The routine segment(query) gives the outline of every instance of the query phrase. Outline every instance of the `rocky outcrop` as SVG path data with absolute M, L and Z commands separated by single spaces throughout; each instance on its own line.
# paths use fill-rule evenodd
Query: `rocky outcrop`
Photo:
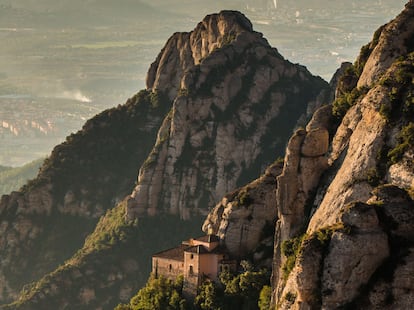
M 414 10 L 414 2 L 411 0 L 406 4 L 405 10 L 394 20 L 381 28 L 380 32 L 376 33 L 376 36 L 369 47 L 372 51 L 368 59 L 367 60 L 357 84 L 357 87 L 370 86 L 379 80 L 384 73 L 390 68 L 394 61 L 398 59 L 399 57 L 407 54 L 412 51 L 413 47 L 412 43 L 412 39 L 414 35 L 414 21 L 412 18 Z
M 152 63 L 148 72 L 146 82 L 147 88 L 152 90 L 161 89 L 165 91 L 173 101 L 182 86 L 184 74 L 198 65 L 215 50 L 220 48 L 225 45 L 231 43 L 239 35 L 246 32 L 252 32 L 253 28 L 251 23 L 242 13 L 235 11 L 223 11 L 218 14 L 207 15 L 197 26 L 192 32 L 175 33 L 167 42 L 165 46 L 160 53 L 154 63 Z
M 177 214 L 184 219 L 189 219 L 194 214 L 206 214 L 208 207 L 214 205 L 225 194 L 257 177 L 284 147 L 286 134 L 291 132 L 300 116 L 305 114 L 310 103 L 314 107 L 321 104 L 319 94 L 327 88 L 327 84 L 309 73 L 304 67 L 294 65 L 285 60 L 259 33 L 252 31 L 250 23 L 241 13 L 227 11 L 208 16 L 189 34 L 175 34 L 165 47 L 149 71 L 149 86 L 153 89 L 162 87 L 175 90 L 169 92 L 171 96 L 178 93 L 171 111 L 164 121 L 159 133 L 155 147 L 139 172 L 138 183 L 128 202 L 128 217 L 132 219 L 138 216 L 153 215 L 163 212 Z M 182 60 L 172 63 L 165 58 L 176 54 L 178 40 L 185 49 L 180 49 L 180 56 L 192 61 Z M 163 72 L 171 72 L 170 65 L 186 69 L 174 71 L 174 78 L 167 78 Z M 276 132 L 279 139 L 273 139 Z
M 377 106 L 388 100 L 385 90 L 380 87 L 371 90 L 358 105 L 356 105 L 347 113 L 337 131 L 332 143 L 332 150 L 329 157 L 331 163 L 341 164 L 324 195 L 318 209 L 312 217 L 308 227 L 308 232 L 312 232 L 324 226 L 331 225 L 335 223 L 338 219 L 341 207 L 352 201 L 357 200 L 366 201 L 369 197 L 369 193 L 372 187 L 368 182 L 368 171 L 372 171 L 376 169 L 376 157 L 384 145 L 387 125 L 386 121 L 380 114 Z
M 333 114 L 332 122 L 325 127 L 326 132 L 334 133 L 331 139 L 320 136 L 322 131 L 309 124 L 306 130 L 298 131 L 292 137 L 287 147 L 283 172 L 277 179 L 277 193 L 278 221 L 276 227 L 272 282 L 273 288 L 272 304 L 284 309 L 337 309 L 351 306 L 362 309 L 403 308 L 411 302 L 414 295 L 414 286 L 406 277 L 407 273 L 412 272 L 413 222 L 412 178 L 414 172 L 412 163 L 414 128 L 412 121 L 413 112 L 412 103 L 414 69 L 413 62 L 413 32 L 414 2 L 410 1 L 403 12 L 394 20 L 379 30 L 370 44 L 363 48 L 357 62 L 343 71 L 343 75 L 338 81 L 336 96 L 331 114 L 327 105 L 324 113 L 320 114 L 327 118 Z M 319 169 L 302 164 L 302 155 L 323 155 Z M 285 247 L 293 242 L 300 242 L 299 250 L 292 255 Z M 313 191 L 313 195 L 304 195 L 306 188 Z M 339 124 L 335 129 L 335 119 Z
M 411 257 L 411 247 L 413 227 L 412 220 L 414 213 L 413 202 L 404 191 L 392 186 L 385 186 L 376 189 L 367 204 L 356 202 L 346 206 L 339 221 L 334 225 L 326 227 L 306 236 L 302 244 L 301 252 L 296 260 L 296 264 L 286 280 L 281 296 L 291 295 L 296 297 L 293 303 L 286 303 L 284 296 L 278 301 L 282 309 L 307 309 L 312 308 L 334 309 L 353 304 L 364 309 L 370 308 L 374 309 L 392 306 L 398 308 L 400 304 L 408 304 L 414 290 L 409 281 L 403 279 L 408 272 L 413 272 Z M 398 290 L 397 280 L 403 281 L 405 290 Z M 407 263 L 401 265 L 402 259 Z M 398 227 L 404 227 L 400 232 Z
M 276 196 L 276 178 L 281 172 L 283 165 L 281 161 L 268 167 L 265 172 L 260 178 L 237 190 L 225 196 L 214 208 L 209 214 L 203 224 L 203 231 L 207 234 L 214 234 L 220 237 L 226 247 L 232 256 L 240 258 L 254 252 L 260 256 L 260 254 L 257 250 L 259 244 L 268 238 L 273 236 L 274 231 L 273 227 L 277 219 Z
M 274 257 L 273 262 L 273 278 L 275 290 L 279 290 L 283 287 L 284 279 L 281 273 L 281 266 L 286 263 L 286 258 L 282 254 L 281 248 L 283 240 L 288 240 L 300 234 L 306 224 L 306 218 L 310 212 L 312 199 L 320 178 L 323 173 L 328 167 L 328 161 L 326 155 L 328 151 L 329 141 L 328 129 L 331 122 L 331 106 L 327 105 L 318 109 L 305 129 L 298 130 L 291 138 L 286 149 L 285 161 L 283 172 L 277 178 L 276 204 L 278 211 L 278 220 L 276 224 Z M 311 147 L 314 142 L 314 148 Z

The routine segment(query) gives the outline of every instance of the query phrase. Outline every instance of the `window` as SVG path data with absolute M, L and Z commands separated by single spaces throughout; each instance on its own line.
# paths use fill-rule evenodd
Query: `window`
M 191 264 L 189 267 L 189 274 L 192 275 L 194 274 L 193 267 Z
M 172 270 L 172 264 L 169 264 L 169 272 L 173 271 Z
M 192 253 L 190 256 L 190 259 L 193 259 L 194 257 L 194 255 Z

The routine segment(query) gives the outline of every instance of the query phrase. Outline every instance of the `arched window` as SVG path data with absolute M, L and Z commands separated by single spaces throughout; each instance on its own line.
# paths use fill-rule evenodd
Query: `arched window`
M 172 270 L 172 264 L 169 264 L 169 272 L 173 271 Z

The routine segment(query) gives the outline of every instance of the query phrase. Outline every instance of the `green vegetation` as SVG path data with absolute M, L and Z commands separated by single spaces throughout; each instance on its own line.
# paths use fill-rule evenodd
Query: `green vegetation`
M 354 62 L 355 72 L 359 78 L 365 65 L 369 57 L 379 41 L 379 38 L 384 28 L 384 26 L 382 26 L 376 30 L 374 34 L 371 42 L 365 45 L 361 48 L 360 53 L 356 62 L 355 63 Z
M 234 275 L 227 273 L 222 273 L 220 277 L 221 282 L 224 287 L 224 295 L 221 309 L 225 310 L 228 309 L 258 309 L 258 304 L 260 293 L 264 286 L 269 284 L 270 275 L 268 271 L 264 269 L 255 272 L 251 267 L 251 270 L 246 270 L 242 273 Z
M 157 279 L 152 276 L 149 279 L 145 287 L 140 290 L 131 300 L 129 304 L 120 304 L 115 310 L 133 310 L 137 309 L 148 310 L 181 309 L 211 310 L 230 310 L 237 309 L 244 310 L 267 309 L 270 302 L 271 289 L 269 285 L 270 273 L 265 270 L 254 271 L 250 263 L 246 262 L 242 264 L 245 268 L 243 272 L 235 274 L 227 272 L 221 273 L 219 282 L 217 283 L 206 278 L 200 286 L 194 300 L 193 304 L 186 302 L 182 296 L 183 281 L 181 277 L 176 281 L 167 280 L 161 277 Z
M 401 57 L 394 62 L 392 66 L 393 70 L 383 77 L 378 83 L 388 89 L 389 99 L 389 103 L 384 103 L 380 108 L 381 115 L 389 122 L 394 123 L 399 121 L 402 119 L 406 122 L 410 120 L 414 117 L 414 85 L 413 81 L 414 77 L 414 53 L 410 53 L 405 57 Z
M 181 277 L 177 278 L 175 282 L 161 276 L 161 277 L 156 278 L 152 274 L 147 283 L 131 300 L 129 304 L 121 304 L 116 307 L 115 310 L 153 310 L 157 309 L 168 310 L 181 310 L 186 309 L 186 300 L 182 298 L 183 278 Z
M 345 227 L 342 223 L 339 223 L 320 229 L 313 234 L 309 236 L 308 234 L 303 234 L 288 240 L 283 241 L 281 245 L 281 253 L 285 256 L 286 260 L 281 268 L 282 272 L 282 278 L 286 281 L 294 267 L 297 259 L 301 255 L 303 248 L 304 242 L 309 242 L 309 240 L 314 239 L 318 241 L 319 245 L 326 249 L 331 239 L 333 232 L 338 231 L 350 232 L 349 228 Z
M 31 300 L 38 294 L 49 290 L 55 285 L 55 281 L 59 282 L 61 278 L 71 277 L 72 272 L 84 272 L 90 268 L 89 264 L 85 263 L 85 257 L 91 258 L 95 257 L 95 269 L 102 270 L 107 262 L 108 251 L 113 251 L 112 255 L 116 254 L 132 238 L 137 228 L 137 221 L 126 223 L 125 216 L 125 205 L 121 204 L 115 208 L 107 211 L 106 215 L 101 218 L 94 231 L 91 235 L 87 237 L 83 248 L 76 253 L 72 258 L 68 260 L 54 271 L 48 274 L 38 281 L 27 285 L 22 290 L 17 305 L 22 304 Z M 76 295 L 78 287 L 70 287 L 66 293 L 70 296 L 70 294 Z M 81 286 L 88 282 L 88 278 L 78 284 Z M 47 253 L 42 252 L 42 256 Z M 59 303 L 59 299 L 55 302 Z M 89 281 L 92 279 L 89 276 Z
M 189 222 L 183 222 L 179 218 L 171 216 L 160 216 L 156 218 L 146 218 L 131 222 L 125 221 L 125 203 L 121 203 L 115 208 L 109 211 L 100 220 L 94 232 L 86 238 L 83 248 L 54 271 L 46 275 L 38 281 L 24 287 L 17 302 L 6 309 L 49 309 L 62 309 L 65 303 L 70 304 L 72 309 L 85 310 L 102 307 L 109 309 L 119 303 L 119 292 L 126 287 L 136 290 L 145 285 L 145 277 L 150 272 L 151 255 L 163 249 L 172 247 L 189 235 L 193 235 L 198 231 L 202 222 L 202 218 L 196 218 Z M 83 298 L 83 292 L 93 290 L 94 297 L 86 304 Z M 161 281 L 153 287 L 168 285 Z M 171 293 L 170 298 L 174 299 L 179 295 Z M 152 290 L 148 290 L 143 296 L 148 296 Z M 47 256 L 48 252 L 42 252 L 42 255 Z M 47 295 L 46 299 L 39 297 Z M 170 309 L 161 306 L 160 309 Z M 163 227 L 162 231 L 158 227 Z M 175 303 L 170 300 L 171 304 Z
M 374 187 L 378 186 L 380 183 L 382 179 L 382 176 L 377 168 L 377 167 L 369 169 L 366 172 L 367 176 L 367 180 L 368 184 Z
M 104 111 L 86 122 L 81 131 L 67 137 L 65 142 L 55 147 L 50 157 L 45 160 L 38 177 L 30 182 L 21 189 L 25 192 L 42 184 L 53 183 L 53 195 L 57 203 L 62 203 L 66 193 L 71 190 L 77 199 L 82 199 L 82 193 L 87 192 L 92 204 L 99 204 L 105 207 L 112 206 L 112 198 L 117 197 L 124 197 L 134 185 L 136 173 L 151 149 L 155 140 L 157 132 L 162 120 L 170 108 L 170 102 L 162 93 L 143 90 L 130 99 L 123 105 Z M 139 143 L 131 143 L 131 141 L 139 141 Z
M 261 291 L 260 292 L 258 304 L 260 310 L 269 310 L 270 308 L 270 306 L 272 291 L 271 287 L 268 285 L 264 285 Z
M 126 202 L 122 202 L 116 207 L 107 211 L 105 215 L 99 221 L 93 233 L 86 238 L 84 246 L 81 252 L 76 255 L 75 257 L 81 253 L 92 251 L 100 251 L 104 249 L 108 249 L 122 242 L 125 242 L 128 236 L 132 234 L 137 226 L 137 219 L 133 222 L 127 222 L 125 218 L 126 206 Z
M 394 164 L 401 160 L 402 157 L 405 151 L 409 149 L 413 149 L 414 147 L 414 122 L 410 122 L 410 123 L 402 128 L 400 133 L 398 136 L 398 144 L 392 149 L 388 152 L 388 157 L 391 164 Z
M 328 245 L 331 239 L 333 233 L 337 231 L 342 231 L 348 233 L 350 233 L 350 229 L 349 227 L 345 227 L 343 223 L 340 222 L 333 225 L 326 227 L 322 228 L 315 232 L 315 236 L 322 246 L 324 246 Z
M 284 157 L 282 156 L 278 156 L 274 162 L 273 164 L 278 165 L 283 165 L 284 163 Z
M 217 285 L 213 282 L 207 279 L 206 279 L 199 288 L 199 292 L 194 301 L 195 309 L 205 310 L 216 309 L 221 309 L 221 298 L 219 289 Z
M 362 96 L 366 94 L 368 90 L 365 88 L 354 88 L 352 91 L 344 93 L 336 99 L 333 103 L 332 113 L 338 120 L 342 120 L 346 113 Z
M 283 241 L 281 245 L 281 252 L 286 258 L 286 260 L 282 267 L 283 277 L 284 280 L 288 280 L 287 279 L 290 273 L 293 269 L 295 265 L 296 260 L 300 253 L 302 242 L 306 236 L 306 234 L 304 234 L 297 237 L 287 240 Z
M 253 201 L 253 200 L 248 193 L 250 189 L 247 187 L 245 188 L 243 188 L 238 194 L 235 199 L 236 201 L 236 205 L 239 206 L 244 206 L 246 207 L 250 205 Z

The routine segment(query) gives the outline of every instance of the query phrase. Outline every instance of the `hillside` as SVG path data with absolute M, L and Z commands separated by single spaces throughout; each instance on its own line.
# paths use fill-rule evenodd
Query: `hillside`
M 68 137 L 64 143 L 55 147 L 52 153 L 44 162 L 37 177 L 25 184 L 21 190 L 2 197 L 0 204 L 0 246 L 2 253 L 0 264 L 0 299 L 4 302 L 10 301 L 24 285 L 53 270 L 82 246 L 84 239 L 93 229 L 99 218 L 125 196 L 134 185 L 136 174 L 150 149 L 161 121 L 170 107 L 170 103 L 162 99 L 162 95 L 152 94 L 143 90 L 125 104 L 103 112 L 87 122 L 79 132 Z

